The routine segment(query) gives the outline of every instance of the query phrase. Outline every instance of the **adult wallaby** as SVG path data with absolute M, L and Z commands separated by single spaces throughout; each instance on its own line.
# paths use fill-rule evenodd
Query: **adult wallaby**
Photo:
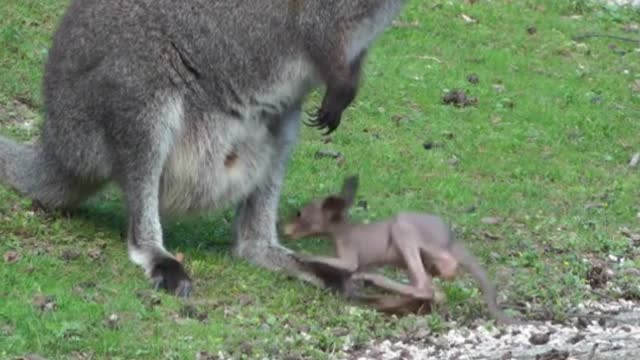
M 362 64 L 368 47 L 387 28 L 407 0 L 72 0 L 55 34 L 45 67 L 44 82 L 45 121 L 39 143 L 27 146 L 0 137 L 0 180 L 47 208 L 72 208 L 110 181 L 118 184 L 125 194 L 128 211 L 128 249 L 131 260 L 144 268 L 156 285 L 182 296 L 189 296 L 193 283 L 181 264 L 163 246 L 160 215 L 166 213 L 190 213 L 236 205 L 234 254 L 266 268 L 285 271 L 319 285 L 324 285 L 296 261 L 290 250 L 279 245 L 276 229 L 278 201 L 288 158 L 297 138 L 303 101 L 315 87 L 326 86 L 323 102 L 310 125 L 332 132 L 339 126 L 341 115 L 356 96 Z

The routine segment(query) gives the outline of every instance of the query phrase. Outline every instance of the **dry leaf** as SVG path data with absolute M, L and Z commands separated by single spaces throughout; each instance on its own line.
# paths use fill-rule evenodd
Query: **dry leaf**
M 497 235 L 492 233 L 488 231 L 484 231 L 483 234 L 485 237 L 491 240 L 500 240 L 503 238 L 499 235 Z
M 497 93 L 503 93 L 505 90 L 505 86 L 501 84 L 493 84 L 492 87 Z
M 321 158 L 330 158 L 337 159 L 343 155 L 340 152 L 332 150 L 320 150 L 316 151 L 315 156 L 316 159 Z
M 87 251 L 87 254 L 91 259 L 96 260 L 100 259 L 102 255 L 102 251 L 100 249 L 96 248 L 92 248 Z
M 630 24 L 625 24 L 622 29 L 626 32 L 630 32 L 635 33 L 640 32 L 640 25 L 637 23 L 628 23 Z
M 629 229 L 626 227 L 624 227 L 620 229 L 620 230 L 622 234 L 634 242 L 640 242 L 640 234 L 634 233 Z
M 399 28 L 419 27 L 419 22 L 415 20 L 410 22 L 405 22 L 397 20 L 396 20 L 392 22 L 392 27 Z
M 462 15 L 461 13 L 461 17 L 465 22 L 470 23 L 475 23 L 478 21 L 471 17 L 463 13 Z
M 119 329 L 120 325 L 120 319 L 118 315 L 114 313 L 113 313 L 104 321 L 104 325 L 108 328 L 114 330 L 115 330 Z
M 502 221 L 502 219 L 498 217 L 486 217 L 481 219 L 482 223 L 489 225 L 496 225 L 501 223 Z
M 637 167 L 640 161 L 640 151 L 639 153 L 635 153 L 632 157 L 629 163 L 629 167 L 635 168 L 636 167 Z

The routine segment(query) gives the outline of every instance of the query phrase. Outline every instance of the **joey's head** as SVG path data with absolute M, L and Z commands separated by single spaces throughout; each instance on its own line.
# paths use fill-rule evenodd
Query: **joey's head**
M 358 184 L 358 176 L 352 176 L 344 180 L 343 187 L 341 193 L 331 195 L 324 198 L 312 201 L 296 212 L 295 216 L 284 226 L 284 235 L 292 239 L 299 239 L 311 236 L 318 235 L 328 234 L 341 225 L 348 224 L 348 208 L 353 204 Z

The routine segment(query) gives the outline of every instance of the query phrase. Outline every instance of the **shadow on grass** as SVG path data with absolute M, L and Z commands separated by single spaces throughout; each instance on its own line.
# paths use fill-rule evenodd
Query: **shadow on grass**
M 184 251 L 202 251 L 218 253 L 229 253 L 231 246 L 231 221 L 233 214 L 233 210 L 226 210 L 212 213 L 181 217 L 162 217 L 165 248 Z M 124 244 L 126 236 L 127 223 L 126 210 L 118 193 L 112 189 L 101 193 L 69 212 L 68 217 L 91 224 L 98 231 L 107 234 L 112 238 L 119 238 Z

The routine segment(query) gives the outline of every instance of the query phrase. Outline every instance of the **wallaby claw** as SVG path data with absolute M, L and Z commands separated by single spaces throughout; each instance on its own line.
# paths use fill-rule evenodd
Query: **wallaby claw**
M 192 282 L 190 281 L 186 281 L 182 280 L 178 286 L 176 290 L 176 296 L 183 298 L 187 298 L 191 297 L 192 289 L 193 289 Z
M 157 262 L 152 272 L 151 279 L 155 290 L 163 289 L 179 297 L 186 298 L 191 296 L 193 286 L 192 282 L 181 263 L 174 259 L 170 258 L 164 258 Z

